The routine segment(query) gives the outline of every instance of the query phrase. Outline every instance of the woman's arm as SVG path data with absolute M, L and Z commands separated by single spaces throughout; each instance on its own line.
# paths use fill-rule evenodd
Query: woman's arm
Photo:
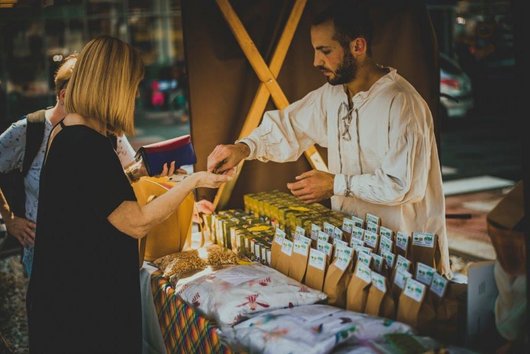
M 144 237 L 150 229 L 159 224 L 175 211 L 187 195 L 195 188 L 200 187 L 215 188 L 231 179 L 233 175 L 218 175 L 203 171 L 191 175 L 162 195 L 156 198 L 144 206 L 140 206 L 137 202 L 129 201 L 122 202 L 108 217 L 108 221 L 115 227 L 122 232 L 134 238 L 138 239 Z

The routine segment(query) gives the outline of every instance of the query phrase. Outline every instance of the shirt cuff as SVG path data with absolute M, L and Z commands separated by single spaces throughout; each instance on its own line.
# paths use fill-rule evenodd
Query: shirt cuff
M 351 195 L 351 191 L 349 185 L 349 176 L 342 174 L 336 174 L 334 178 L 334 195 L 341 196 L 349 196 Z
M 251 160 L 256 159 L 257 146 L 256 145 L 251 139 L 247 138 L 243 138 L 235 141 L 235 144 L 240 143 L 242 143 L 248 146 L 250 151 L 249 155 L 244 159 L 248 160 Z

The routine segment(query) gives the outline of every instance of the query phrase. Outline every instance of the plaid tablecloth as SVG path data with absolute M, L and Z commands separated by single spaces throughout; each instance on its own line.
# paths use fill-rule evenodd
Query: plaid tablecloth
M 228 347 L 221 343 L 217 329 L 211 322 L 202 316 L 191 306 L 186 303 L 176 294 L 174 289 L 168 279 L 164 277 L 160 271 L 155 271 L 151 277 L 151 284 L 154 302 L 159 321 L 163 339 L 166 347 L 167 353 L 210 353 L 231 354 L 232 352 Z

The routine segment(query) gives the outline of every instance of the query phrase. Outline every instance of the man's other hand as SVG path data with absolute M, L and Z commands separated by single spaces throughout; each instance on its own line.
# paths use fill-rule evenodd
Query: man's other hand
M 22 246 L 27 247 L 34 246 L 36 225 L 32 222 L 24 218 L 14 216 L 11 218 L 5 220 L 5 223 L 8 234 L 9 234 L 16 238 Z
M 301 200 L 306 203 L 313 203 L 332 197 L 334 190 L 334 175 L 329 173 L 316 170 L 311 170 L 296 177 L 296 182 L 288 183 L 287 186 L 290 190 L 292 194 Z

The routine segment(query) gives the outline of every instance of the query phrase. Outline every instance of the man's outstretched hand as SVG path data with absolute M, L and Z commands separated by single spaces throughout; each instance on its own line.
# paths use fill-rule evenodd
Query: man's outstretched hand
M 249 156 L 250 152 L 249 148 L 246 144 L 238 143 L 239 144 L 221 145 L 217 145 L 213 151 L 209 154 L 207 161 L 207 170 L 214 173 L 219 174 L 223 174 L 230 170 L 238 165 L 240 161 Z

